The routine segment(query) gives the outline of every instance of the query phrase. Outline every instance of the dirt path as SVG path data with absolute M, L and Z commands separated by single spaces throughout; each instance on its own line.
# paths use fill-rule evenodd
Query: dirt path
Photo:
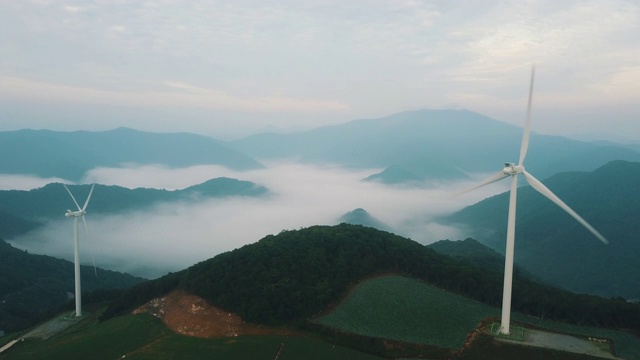
M 38 326 L 23 336 L 24 339 L 33 338 L 37 338 L 45 340 L 76 324 L 82 317 L 78 318 L 72 317 L 65 315 L 61 315 Z
M 0 353 L 1 353 L 10 348 L 20 340 L 13 340 L 11 341 L 3 346 L 4 347 L 0 348 Z
M 495 339 L 499 341 L 509 342 L 520 345 L 540 347 L 554 349 L 569 352 L 584 354 L 610 359 L 619 359 L 605 349 L 607 345 L 601 345 L 600 341 L 604 342 L 604 340 L 590 340 L 573 336 L 554 333 L 536 330 L 527 329 L 525 333 L 525 337 L 523 342 L 505 339 L 497 337 Z

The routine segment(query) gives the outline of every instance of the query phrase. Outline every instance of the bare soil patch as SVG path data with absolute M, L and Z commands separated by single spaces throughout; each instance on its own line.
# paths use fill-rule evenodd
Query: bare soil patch
M 133 311 L 134 314 L 143 313 L 148 313 L 161 319 L 168 328 L 177 333 L 190 336 L 205 338 L 235 337 L 245 335 L 266 335 L 270 334 L 285 335 L 293 335 L 293 331 L 268 327 L 244 322 L 238 315 L 223 310 L 209 304 L 203 299 L 180 290 L 176 290 L 162 297 L 156 298 Z

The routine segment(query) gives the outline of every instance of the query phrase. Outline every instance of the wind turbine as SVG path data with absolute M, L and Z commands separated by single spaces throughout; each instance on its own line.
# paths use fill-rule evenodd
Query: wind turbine
M 66 185 L 63 185 L 73 200 L 78 210 L 76 211 L 67 210 L 65 216 L 69 218 L 73 217 L 74 221 L 74 266 L 75 288 L 75 316 L 78 317 L 82 316 L 81 305 L 81 288 L 80 269 L 78 225 L 78 218 L 82 218 L 83 225 L 86 233 L 88 234 L 87 226 L 85 218 L 86 210 L 95 185 L 92 185 L 91 189 L 83 207 L 81 209 L 75 198 Z M 94 265 L 94 272 L 95 270 L 95 263 Z
M 499 332 L 506 335 L 510 334 L 510 317 L 513 273 L 514 253 L 515 231 L 516 207 L 518 175 L 522 174 L 530 185 L 536 190 L 560 207 L 586 228 L 604 244 L 608 244 L 607 239 L 560 199 L 543 184 L 532 175 L 526 171 L 523 164 L 526 156 L 529 142 L 531 119 L 531 110 L 535 68 L 532 67 L 527 111 L 524 130 L 522 140 L 518 165 L 511 163 L 506 163 L 503 169 L 481 182 L 480 184 L 462 192 L 465 193 L 511 176 L 511 181 L 505 259 L 505 265 L 501 322 Z

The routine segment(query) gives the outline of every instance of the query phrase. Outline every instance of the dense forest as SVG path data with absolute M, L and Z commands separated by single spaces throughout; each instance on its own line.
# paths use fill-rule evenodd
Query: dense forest
M 50 309 L 65 304 L 70 300 L 69 295 L 74 293 L 74 271 L 72 262 L 43 255 L 34 255 L 22 250 L 16 249 L 0 238 L 0 329 L 6 331 L 14 331 L 30 326 Z M 126 288 L 139 283 L 144 279 L 121 273 L 97 268 L 95 275 L 93 267 L 81 266 L 83 293 L 103 289 L 117 289 Z
M 501 306 L 502 273 L 496 270 L 482 269 L 463 259 L 443 255 L 416 242 L 393 234 L 357 225 L 340 224 L 336 226 L 316 226 L 267 236 L 260 241 L 220 255 L 197 264 L 183 271 L 134 287 L 112 302 L 105 313 L 104 319 L 127 312 L 153 298 L 179 288 L 202 297 L 212 304 L 239 315 L 246 321 L 270 325 L 299 324 L 339 301 L 350 287 L 363 279 L 380 274 L 393 273 L 415 278 L 452 292 L 466 296 L 494 306 Z M 640 329 L 640 306 L 629 303 L 622 299 L 605 299 L 595 296 L 579 295 L 540 284 L 519 276 L 515 276 L 512 310 L 544 318 L 588 325 Z

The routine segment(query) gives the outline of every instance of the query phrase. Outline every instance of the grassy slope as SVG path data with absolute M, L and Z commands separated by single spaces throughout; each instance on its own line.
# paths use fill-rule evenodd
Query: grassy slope
M 354 289 L 334 311 L 315 320 L 317 323 L 344 331 L 367 336 L 387 338 L 408 342 L 419 343 L 456 350 L 462 347 L 467 336 L 480 322 L 483 318 L 500 315 L 500 309 L 483 304 L 473 300 L 444 291 L 416 280 L 398 276 L 387 276 L 366 280 Z M 514 313 L 513 319 L 547 329 L 561 332 L 614 339 L 618 356 L 630 359 L 640 359 L 640 339 L 628 333 L 613 330 L 579 326 L 543 320 Z
M 457 350 L 462 347 L 468 334 L 479 325 L 481 318 L 500 315 L 499 309 L 466 298 L 423 283 L 417 280 L 399 276 L 385 276 L 364 281 L 332 312 L 316 320 L 320 324 L 363 335 L 386 338 L 408 342 L 430 345 Z
M 101 359 L 116 359 L 126 355 L 126 359 L 152 359 L 156 360 L 167 359 L 273 359 L 282 344 L 284 345 L 279 359 L 341 359 L 372 360 L 380 358 L 343 347 L 330 344 L 315 338 L 298 336 L 293 337 L 281 336 L 249 336 L 219 339 L 206 339 L 189 337 L 173 333 L 164 326 L 160 320 L 145 314 L 116 317 L 98 324 L 90 317 L 83 322 L 61 334 L 45 341 L 29 340 L 18 344 L 0 356 L 1 360 L 26 359 L 34 360 Z

